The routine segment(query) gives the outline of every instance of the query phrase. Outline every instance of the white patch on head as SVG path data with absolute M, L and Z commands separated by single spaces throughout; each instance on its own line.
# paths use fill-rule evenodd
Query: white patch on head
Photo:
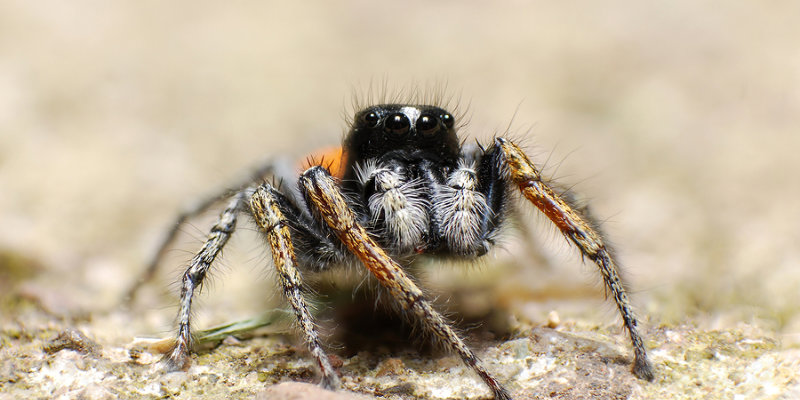
M 410 106 L 406 106 L 401 108 L 401 112 L 406 115 L 409 119 L 412 126 L 415 125 L 417 120 L 421 114 L 421 112 L 419 108 Z

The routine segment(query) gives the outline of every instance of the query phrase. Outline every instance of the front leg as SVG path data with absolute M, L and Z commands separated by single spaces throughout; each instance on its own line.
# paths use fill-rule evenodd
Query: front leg
M 279 205 L 282 195 L 275 190 L 272 186 L 265 184 L 259 187 L 251 197 L 250 202 L 250 211 L 255 222 L 266 236 L 283 291 L 295 314 L 310 350 L 316 359 L 322 373 L 322 386 L 333 391 L 341 386 L 338 377 L 321 345 L 312 317 L 302 293 L 302 279 L 297 268 L 297 263 L 290 233 L 289 223 L 281 210 Z
M 403 307 L 417 318 L 426 330 L 432 333 L 452 350 L 483 379 L 498 400 L 511 399 L 510 394 L 488 371 L 440 313 L 433 308 L 422 292 L 397 262 L 390 258 L 384 251 L 357 221 L 355 215 L 346 202 L 339 188 L 326 169 L 319 167 L 312 167 L 301 176 L 300 185 L 312 207 L 341 241 L 365 266 Z
M 489 156 L 497 158 L 495 168 L 509 181 L 517 185 L 524 196 L 552 221 L 566 237 L 578 247 L 583 255 L 596 263 L 606 286 L 613 296 L 630 336 L 635 356 L 633 372 L 639 378 L 649 380 L 654 378 L 653 368 L 648 359 L 642 339 L 637 329 L 638 322 L 628 300 L 627 294 L 610 251 L 604 243 L 601 235 L 586 216 L 579 212 L 580 208 L 569 203 L 567 199 L 558 195 L 543 181 L 539 172 L 518 146 L 503 138 L 497 138 L 493 147 L 488 151 Z

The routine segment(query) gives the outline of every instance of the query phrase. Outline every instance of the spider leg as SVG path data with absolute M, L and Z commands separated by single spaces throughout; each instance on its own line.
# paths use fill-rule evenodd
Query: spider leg
M 604 243 L 601 235 L 588 218 L 580 213 L 580 208 L 569 203 L 569 199 L 558 195 L 543 181 L 539 172 L 520 148 L 512 142 L 502 138 L 497 138 L 493 147 L 487 152 L 494 152 L 497 159 L 496 168 L 504 174 L 507 180 L 517 185 L 522 194 L 553 222 L 565 236 L 579 248 L 582 254 L 597 264 L 607 289 L 611 292 L 630 336 L 635 356 L 633 368 L 633 373 L 638 377 L 649 381 L 654 378 L 654 370 L 648 359 L 643 341 L 637 329 L 638 322 L 632 309 L 625 289 L 609 247 Z
M 207 197 L 183 210 L 175 219 L 166 235 L 162 238 L 156 251 L 152 256 L 145 270 L 129 288 L 123 297 L 121 303 L 124 304 L 130 304 L 134 301 L 139 289 L 151 280 L 155 276 L 160 262 L 169 247 L 186 221 L 206 211 L 220 201 L 230 196 L 230 190 L 226 188 L 225 190 Z
M 312 167 L 303 173 L 300 179 L 300 185 L 312 207 L 341 241 L 364 265 L 405 309 L 414 315 L 423 324 L 424 328 L 433 334 L 461 357 L 463 361 L 477 373 L 494 394 L 496 399 L 503 400 L 511 398 L 507 390 L 487 371 L 482 363 L 457 334 L 443 316 L 434 309 L 417 286 L 398 263 L 388 256 L 386 252 L 372 239 L 363 226 L 357 222 L 355 214 L 350 208 L 336 183 L 326 169 L 320 167 Z
M 190 325 L 192 297 L 196 288 L 201 285 L 209 268 L 229 239 L 235 228 L 238 214 L 241 209 L 246 192 L 241 191 L 231 199 L 226 207 L 221 213 L 217 222 L 212 228 L 203 247 L 192 259 L 182 278 L 180 302 L 178 318 L 178 332 L 175 344 L 164 359 L 168 370 L 180 370 L 188 368 L 190 360 L 189 353 L 192 345 L 192 341 Z
M 179 213 L 171 224 L 165 236 L 160 241 L 156 251 L 152 255 L 145 270 L 127 290 L 121 299 L 120 304 L 129 305 L 134 302 L 140 288 L 152 280 L 156 273 L 160 262 L 185 223 L 190 219 L 203 213 L 218 203 L 251 185 L 254 181 L 272 173 L 275 168 L 275 160 L 269 159 L 263 162 L 250 173 L 232 184 L 207 195 L 199 201 L 190 205 Z
M 327 389 L 334 390 L 340 388 L 340 381 L 327 356 L 323 349 L 311 315 L 302 293 L 302 279 L 297 267 L 297 262 L 291 238 L 289 223 L 279 206 L 279 198 L 276 194 L 276 190 L 270 185 L 262 184 L 250 198 L 250 210 L 254 220 L 261 230 L 266 236 L 283 291 L 297 318 L 311 352 L 315 357 L 323 375 L 321 385 Z

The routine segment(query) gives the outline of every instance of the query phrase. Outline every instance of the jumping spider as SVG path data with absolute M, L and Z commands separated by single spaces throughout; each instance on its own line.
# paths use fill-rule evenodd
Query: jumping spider
M 340 388 L 340 380 L 323 347 L 305 299 L 301 273 L 315 273 L 346 264 L 363 264 L 412 320 L 454 352 L 479 375 L 497 399 L 511 399 L 510 394 L 487 369 L 425 295 L 404 268 L 420 256 L 475 259 L 489 252 L 508 213 L 509 201 L 515 189 L 542 212 L 581 253 L 596 264 L 628 330 L 634 351 L 633 374 L 650 381 L 654 374 L 610 248 L 604 242 L 595 222 L 567 197 L 556 193 L 517 145 L 499 136 L 489 146 L 463 145 L 456 133 L 455 117 L 443 108 L 428 105 L 380 104 L 357 111 L 337 156 L 322 160 L 301 173 L 297 187 L 281 189 L 270 183 L 244 182 L 238 190 L 222 193 L 180 216 L 161 249 L 161 254 L 182 223 L 188 218 L 208 208 L 218 200 L 229 199 L 201 250 L 195 255 L 182 277 L 176 344 L 164 358 L 170 369 L 188 368 L 192 346 L 190 326 L 192 295 L 233 233 L 240 213 L 247 213 L 267 240 L 282 289 L 297 319 L 304 338 L 322 373 L 321 386 L 330 389 Z M 277 174 L 272 165 L 266 165 L 258 175 Z

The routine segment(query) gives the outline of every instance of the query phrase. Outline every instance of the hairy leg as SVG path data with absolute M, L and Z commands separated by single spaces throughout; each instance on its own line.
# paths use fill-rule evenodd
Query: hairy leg
M 298 270 L 288 222 L 280 208 L 276 190 L 270 186 L 266 184 L 260 186 L 250 198 L 250 210 L 254 220 L 266 237 L 284 294 L 293 309 L 310 351 L 316 359 L 322 373 L 322 386 L 331 390 L 338 389 L 341 385 L 338 377 L 323 349 L 311 315 L 302 293 L 302 279 Z
M 153 279 L 158 269 L 159 263 L 183 226 L 188 220 L 201 214 L 220 202 L 244 189 L 275 170 L 275 163 L 272 159 L 268 159 L 245 176 L 226 187 L 209 194 L 180 212 L 175 218 L 166 234 L 161 240 L 156 250 L 150 259 L 145 270 L 131 286 L 127 289 L 120 302 L 123 305 L 128 305 L 134 302 L 140 288 Z
M 240 192 L 229 201 L 225 210 L 221 213 L 217 223 L 213 226 L 203 247 L 193 258 L 183 276 L 181 284 L 180 308 L 178 316 L 178 332 L 175 345 L 165 357 L 165 361 L 169 370 L 179 370 L 189 368 L 189 354 L 192 344 L 190 324 L 192 298 L 195 289 L 202 284 L 208 269 L 219 254 L 234 231 L 238 215 L 245 197 L 245 192 Z
M 415 316 L 425 329 L 433 334 L 453 351 L 480 376 L 494 394 L 496 399 L 503 400 L 511 398 L 507 390 L 486 370 L 484 366 L 456 333 L 444 317 L 433 308 L 422 292 L 397 262 L 390 258 L 357 221 L 355 215 L 348 205 L 339 188 L 328 172 L 323 167 L 312 167 L 301 176 L 300 183 L 312 207 L 350 251 L 360 259 L 365 266 L 403 307 Z
M 558 195 L 543 181 L 539 172 L 518 146 L 505 139 L 497 138 L 491 151 L 499 151 L 497 168 L 505 174 L 506 178 L 518 186 L 523 195 L 553 222 L 567 238 L 579 248 L 583 255 L 596 263 L 602 276 L 607 289 L 611 292 L 630 336 L 635 356 L 633 372 L 639 378 L 649 380 L 654 379 L 654 370 L 648 359 L 642 339 L 637 328 L 638 322 L 629 302 L 627 294 L 610 250 L 605 244 L 599 231 L 586 216 L 581 214 L 579 207 L 569 203 L 569 199 Z

